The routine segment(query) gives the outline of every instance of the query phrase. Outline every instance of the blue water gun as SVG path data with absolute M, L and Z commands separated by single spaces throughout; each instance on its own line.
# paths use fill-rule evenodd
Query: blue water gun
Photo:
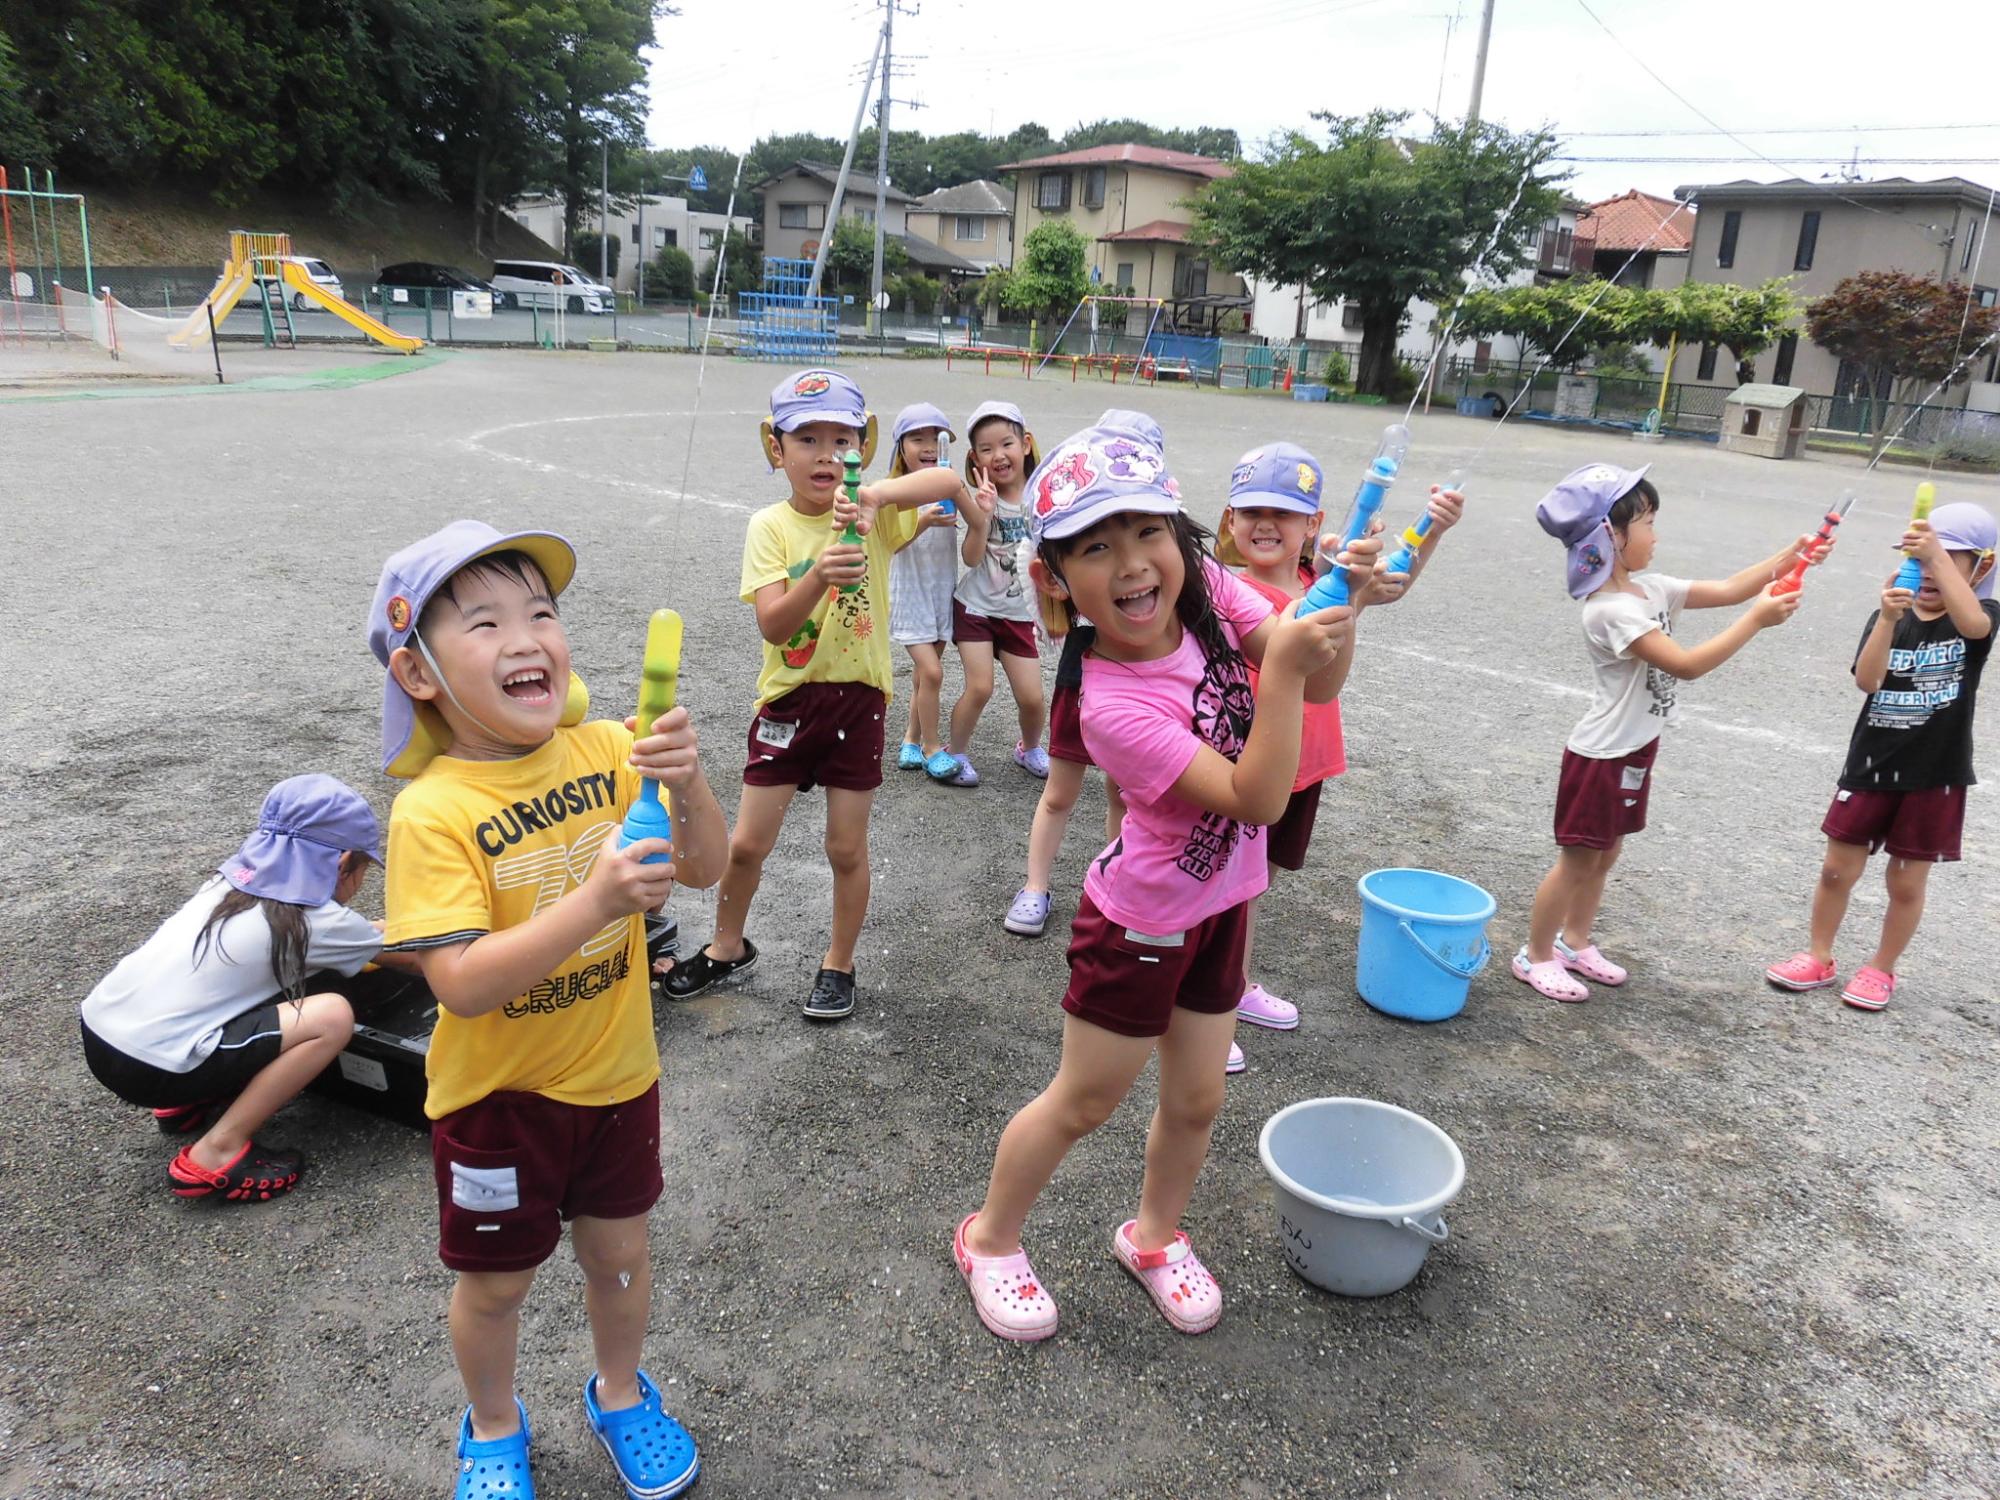
M 1894 587 L 1915 593 L 1921 587 L 1923 574 L 1922 565 L 1914 556 L 1906 554 L 1894 580 Z M 1926 480 L 1917 486 L 1911 519 L 1913 523 L 1928 520 L 1934 503 L 1935 486 Z
M 949 448 L 949 438 L 940 430 L 938 438 L 937 469 L 950 469 Z M 956 512 L 955 502 L 949 499 L 938 502 L 938 514 L 948 516 L 955 516 Z
M 1385 428 L 1379 448 L 1363 477 L 1335 553 L 1340 552 L 1367 533 L 1406 457 L 1410 441 L 1409 430 L 1398 422 Z M 1337 565 L 1322 546 L 1315 562 L 1321 573 L 1300 604 L 1298 614 L 1302 616 L 1329 607 L 1347 605 L 1351 599 L 1346 568 Z
M 1399 547 L 1388 559 L 1385 570 L 1389 574 L 1409 575 L 1415 565 L 1417 555 L 1432 528 L 1433 518 L 1427 508 L 1415 524 L 1404 529 Z M 1440 488 L 1447 492 L 1462 494 L 1464 482 L 1461 471 L 1452 471 Z
M 650 617 L 635 728 L 636 737 L 645 738 L 652 734 L 652 725 L 675 705 L 683 632 L 682 618 L 672 609 L 659 609 Z M 658 781 L 644 777 L 638 799 L 631 805 L 621 827 L 620 847 L 627 847 L 642 840 L 654 838 L 672 840 L 671 815 Z M 670 853 L 658 852 L 648 856 L 644 863 L 665 863 L 671 858 Z

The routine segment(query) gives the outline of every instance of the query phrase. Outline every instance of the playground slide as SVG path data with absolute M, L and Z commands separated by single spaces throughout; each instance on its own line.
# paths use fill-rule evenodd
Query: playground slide
M 424 341 L 398 332 L 341 298 L 332 295 L 312 280 L 302 267 L 287 260 L 281 270 L 283 284 L 344 321 L 380 344 L 402 353 L 412 353 L 424 347 Z
M 197 347 L 206 344 L 209 337 L 208 308 L 212 307 L 215 321 L 219 325 L 252 284 L 247 266 L 236 262 L 225 267 L 223 275 L 206 299 L 204 306 L 197 306 L 179 328 L 169 335 L 169 343 L 180 348 Z

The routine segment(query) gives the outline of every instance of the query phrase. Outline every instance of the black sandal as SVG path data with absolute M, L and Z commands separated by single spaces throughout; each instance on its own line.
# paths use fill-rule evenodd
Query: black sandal
M 229 1202 L 264 1202 L 283 1195 L 297 1186 L 303 1171 L 303 1157 L 297 1152 L 259 1147 L 249 1141 L 233 1160 L 214 1172 L 197 1164 L 184 1147 L 171 1162 L 167 1172 L 170 1187 L 177 1197 L 192 1199 L 216 1195 Z
M 758 957 L 756 946 L 746 936 L 743 956 L 733 960 L 721 960 L 712 956 L 705 946 L 689 959 L 676 962 L 674 968 L 660 980 L 660 988 L 668 998 L 676 1000 L 690 999 L 725 979 L 754 965 Z

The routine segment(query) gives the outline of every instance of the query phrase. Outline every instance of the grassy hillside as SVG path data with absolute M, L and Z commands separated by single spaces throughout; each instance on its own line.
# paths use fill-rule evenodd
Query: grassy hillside
M 60 190 L 87 194 L 92 257 L 97 266 L 199 266 L 222 263 L 231 229 L 289 232 L 298 253 L 322 257 L 343 271 L 371 271 L 402 260 L 429 260 L 459 265 L 479 275 L 489 271 L 494 252 L 475 253 L 470 225 L 463 211 L 430 199 L 388 206 L 364 216 L 337 216 L 320 200 L 265 195 L 241 206 L 223 208 L 198 191 L 99 189 L 75 182 L 62 182 Z M 557 253 L 538 238 L 503 216 L 499 252 L 524 258 L 555 259 Z

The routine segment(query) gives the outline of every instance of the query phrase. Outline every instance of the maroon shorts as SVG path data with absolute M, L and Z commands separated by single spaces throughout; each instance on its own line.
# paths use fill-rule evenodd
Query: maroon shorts
M 1266 856 L 1270 863 L 1289 871 L 1297 871 L 1303 867 L 1315 821 L 1324 782 L 1316 782 L 1307 787 L 1294 791 L 1280 820 L 1270 826 L 1267 832 Z
M 656 1082 L 638 1097 L 616 1106 L 576 1105 L 525 1092 L 494 1093 L 432 1124 L 433 1161 L 440 1208 L 440 1259 L 453 1270 L 498 1273 L 530 1269 L 548 1258 L 560 1239 L 560 1222 L 580 1216 L 620 1220 L 645 1215 L 661 1195 L 659 1087 Z
M 1082 738 L 1080 715 L 1081 689 L 1059 683 L 1054 687 L 1049 702 L 1048 753 L 1053 758 L 1089 766 L 1094 764 Z
M 1657 738 L 1640 749 L 1615 759 L 1588 758 L 1566 748 L 1562 759 L 1554 824 L 1557 845 L 1609 850 L 1621 837 L 1644 829 L 1652 778 L 1651 771 L 1660 745 Z
M 743 774 L 745 784 L 767 786 L 791 785 L 807 791 L 818 785 L 851 790 L 873 790 L 881 785 L 886 695 L 867 683 L 805 683 L 767 704 L 753 717 L 747 734 L 748 758 Z
M 997 653 L 1036 659 L 1040 656 L 1032 622 L 1007 620 L 969 612 L 962 603 L 954 599 L 952 610 L 953 629 L 952 638 L 954 643 L 987 642 L 993 645 Z
M 1164 1035 L 1176 1006 L 1204 1014 L 1234 1012 L 1244 992 L 1248 904 L 1240 904 L 1169 937 L 1139 934 L 1107 919 L 1086 892 L 1080 899 L 1067 956 L 1072 976 L 1061 1004 L 1068 1013 L 1117 1034 L 1142 1038 Z
M 1959 785 L 1906 791 L 1887 791 L 1843 788 L 1837 791 L 1822 825 L 1822 832 L 1837 842 L 1866 846 L 1871 854 L 1885 850 L 1895 858 L 1952 863 L 1960 859 L 1966 788 Z

